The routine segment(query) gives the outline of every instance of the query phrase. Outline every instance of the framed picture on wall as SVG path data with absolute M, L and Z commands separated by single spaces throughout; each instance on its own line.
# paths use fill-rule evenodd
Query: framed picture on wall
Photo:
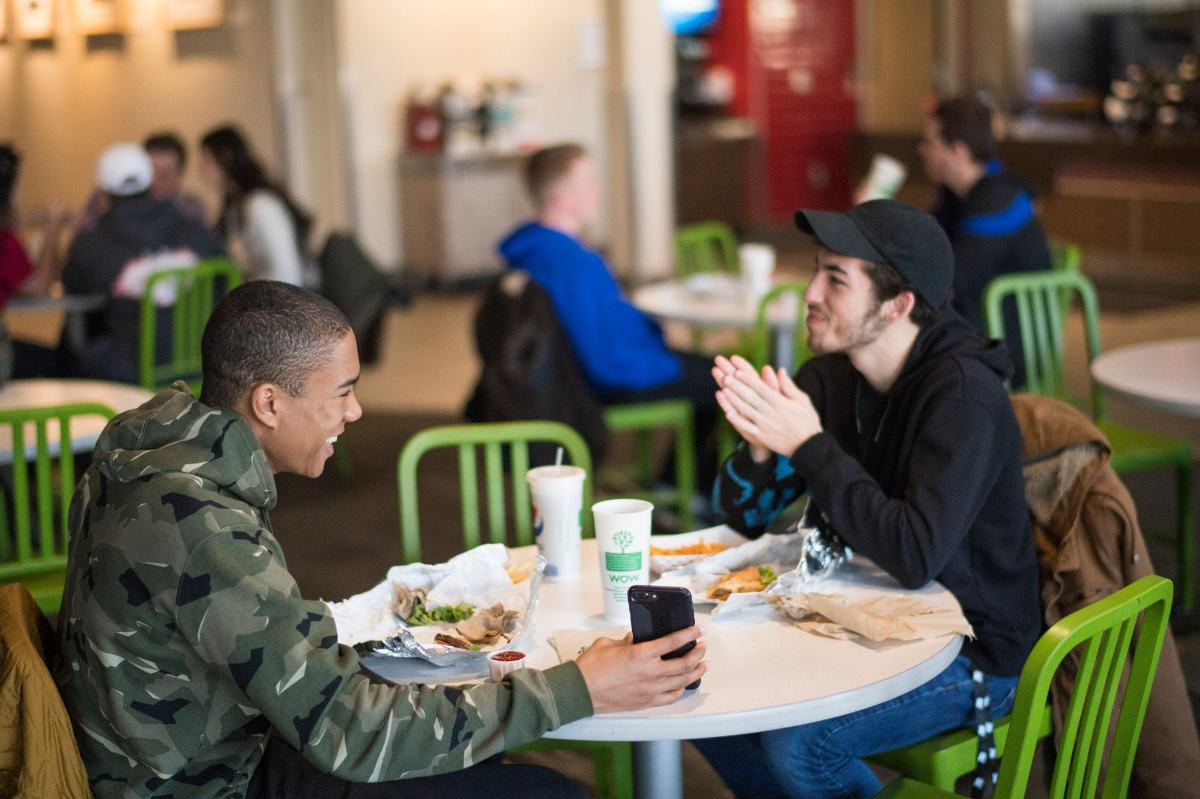
M 111 34 L 122 32 L 124 25 L 124 0 L 74 0 L 74 9 L 76 26 L 80 33 L 87 35 Z
M 15 0 L 14 7 L 14 29 L 19 38 L 27 40 L 53 39 L 55 18 L 55 0 Z
M 167 28 L 178 30 L 187 30 L 219 27 L 223 24 L 225 16 L 225 0 L 166 0 L 165 4 Z

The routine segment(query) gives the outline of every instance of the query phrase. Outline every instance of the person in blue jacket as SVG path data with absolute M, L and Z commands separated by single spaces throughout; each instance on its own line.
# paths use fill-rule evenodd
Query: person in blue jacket
M 599 188 L 593 164 L 581 145 L 565 144 L 544 148 L 531 156 L 526 167 L 526 181 L 537 218 L 518 227 L 501 242 L 498 250 L 511 268 L 524 270 L 546 291 L 587 382 L 605 405 L 673 398 L 689 399 L 695 407 L 697 436 L 702 466 L 715 460 L 704 456 L 704 444 L 709 441 L 717 413 L 710 359 L 696 354 L 676 352 L 666 345 L 661 328 L 626 299 L 601 255 L 582 244 L 581 235 L 595 220 L 599 209 Z
M 956 310 L 977 330 L 984 332 L 983 305 L 987 285 L 995 278 L 1008 273 L 1049 270 L 1051 258 L 1046 236 L 1037 216 L 1032 192 L 1008 170 L 997 156 L 991 109 L 978 98 L 969 95 L 941 101 L 925 123 L 924 133 L 918 148 L 926 175 L 940 186 L 933 214 L 949 238 L 954 252 L 953 304 Z M 1025 384 L 1024 363 L 1014 306 L 1003 313 L 1006 342 L 1014 364 L 1013 386 L 1020 387 Z

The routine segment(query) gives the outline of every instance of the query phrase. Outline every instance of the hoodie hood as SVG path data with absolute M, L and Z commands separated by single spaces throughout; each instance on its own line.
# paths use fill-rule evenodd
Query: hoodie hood
M 986 338 L 976 331 L 955 311 L 947 305 L 935 319 L 919 333 L 903 370 L 891 392 L 924 378 L 946 358 L 976 362 L 995 374 L 1003 381 L 1012 375 L 1013 367 L 1009 353 L 1003 342 Z
M 580 246 L 577 240 L 563 232 L 543 225 L 535 221 L 522 224 L 499 243 L 498 250 L 511 266 L 527 271 L 536 270 L 539 264 L 545 260 L 548 254 L 562 248 L 576 249 Z
M 271 510 L 277 502 L 276 485 L 265 454 L 245 420 L 236 411 L 208 407 L 195 399 L 183 381 L 177 381 L 140 407 L 122 414 L 113 419 L 99 438 L 94 455 L 95 464 L 105 477 L 120 483 L 129 483 L 158 474 L 179 473 L 213 483 L 222 490 L 257 508 Z

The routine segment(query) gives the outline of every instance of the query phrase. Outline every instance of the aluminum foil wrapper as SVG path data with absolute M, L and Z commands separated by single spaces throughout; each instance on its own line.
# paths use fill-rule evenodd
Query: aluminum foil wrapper
M 548 562 L 540 555 L 536 559 L 536 568 L 529 580 L 529 590 L 528 601 L 522 610 L 521 617 L 510 641 L 478 650 L 468 650 L 447 645 L 433 644 L 424 644 L 418 640 L 404 621 L 396 617 L 399 628 L 395 634 L 382 640 L 362 641 L 352 646 L 360 656 L 376 655 L 399 658 L 420 658 L 436 666 L 455 666 L 475 662 L 482 666 L 488 654 L 495 651 L 514 648 L 520 649 L 531 628 L 531 618 L 537 606 L 540 586 Z
M 840 566 L 852 559 L 852 551 L 836 534 L 822 526 L 803 528 L 801 521 L 793 528 L 796 532 L 805 533 L 799 561 L 795 569 L 781 576 L 767 593 L 791 595 L 804 590 L 826 579 Z

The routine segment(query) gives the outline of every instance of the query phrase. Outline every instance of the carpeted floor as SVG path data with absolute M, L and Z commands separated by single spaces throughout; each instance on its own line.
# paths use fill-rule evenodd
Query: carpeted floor
M 342 439 L 350 454 L 352 473 L 340 474 L 331 465 L 317 481 L 289 475 L 279 477 L 280 501 L 271 518 L 292 570 L 305 596 L 340 599 L 373 586 L 400 557 L 395 459 L 406 440 L 424 427 L 458 421 L 447 415 L 374 413 L 349 427 Z M 438 563 L 461 550 L 461 526 L 455 460 L 450 452 L 432 453 L 422 462 L 420 494 L 424 560 Z M 1173 502 L 1169 476 L 1150 473 L 1127 480 L 1147 529 L 1171 529 Z M 685 746 L 685 787 L 687 796 L 721 797 L 729 794 L 695 750 Z M 589 758 L 574 752 L 559 751 L 519 757 L 556 767 L 589 787 L 593 784 Z M 1195 703 L 1200 687 L 1200 632 L 1179 636 L 1179 647 Z M 1173 546 L 1152 543 L 1151 549 L 1160 573 L 1174 576 Z

